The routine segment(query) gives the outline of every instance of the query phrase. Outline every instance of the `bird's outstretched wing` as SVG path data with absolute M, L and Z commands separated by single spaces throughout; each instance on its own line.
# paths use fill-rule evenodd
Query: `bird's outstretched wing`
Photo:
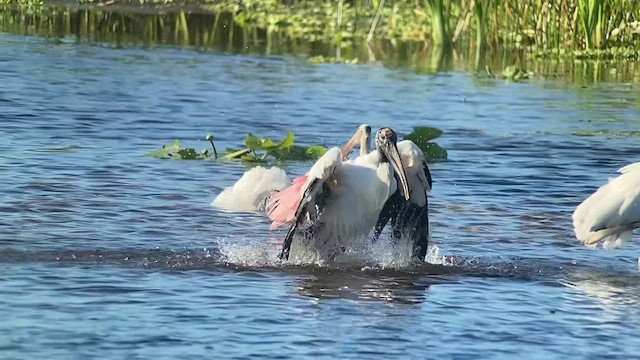
M 304 223 L 316 223 L 323 211 L 326 204 L 325 200 L 331 192 L 331 182 L 336 180 L 332 177 L 342 165 L 342 155 L 339 148 L 332 148 L 325 153 L 313 166 L 305 176 L 297 179 L 288 187 L 273 196 L 267 206 L 267 214 L 272 221 L 271 230 L 286 224 L 290 224 L 290 229 L 285 237 L 280 255 L 280 259 L 288 259 L 290 249 L 294 234 Z

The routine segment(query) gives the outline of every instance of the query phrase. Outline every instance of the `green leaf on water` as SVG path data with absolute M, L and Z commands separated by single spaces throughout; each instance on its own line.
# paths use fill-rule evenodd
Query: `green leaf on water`
M 262 149 L 267 150 L 276 149 L 278 148 L 278 144 L 277 144 L 271 139 L 265 138 L 267 139 L 262 139 Z
M 279 148 L 282 149 L 288 148 L 294 145 L 294 135 L 292 131 L 289 131 L 287 135 L 278 145 Z
M 168 144 L 163 146 L 162 149 L 148 153 L 147 155 L 153 157 L 166 159 L 179 160 L 203 160 L 210 159 L 212 156 L 207 149 L 203 150 L 198 154 L 195 149 L 191 148 L 181 148 L 179 140 L 175 140 L 173 144 Z
M 275 143 L 272 139 L 266 138 L 261 140 L 261 147 L 257 150 L 265 150 L 284 149 L 288 148 L 292 146 L 294 142 L 294 136 L 292 131 L 289 131 L 286 137 L 281 142 Z
M 314 159 L 318 159 L 323 156 L 326 153 L 327 149 L 323 146 L 318 146 L 320 145 L 316 146 L 312 146 L 306 149 L 306 154 L 310 156 L 310 157 Z
M 436 143 L 431 142 L 426 144 L 426 149 L 422 149 L 427 161 L 432 160 L 443 160 L 448 158 L 448 154 L 447 151 Z
M 426 142 L 430 141 L 439 137 L 443 134 L 443 131 L 439 129 L 431 127 L 415 127 L 412 133 L 409 134 L 403 139 L 410 140 L 419 145 L 420 142 Z
M 246 142 L 244 142 L 248 149 L 253 150 L 253 151 L 258 150 L 262 150 L 262 140 L 256 136 L 250 133 L 246 136 L 245 141 Z
M 221 158 L 227 160 L 239 160 L 244 162 L 257 163 L 266 163 L 270 160 L 274 159 L 279 161 L 290 160 L 316 160 L 326 152 L 326 148 L 322 146 L 316 146 L 306 147 L 294 145 L 294 134 L 290 130 L 282 141 L 276 142 L 268 138 L 261 138 L 252 134 L 247 135 L 244 142 L 247 147 L 246 149 L 227 148 L 226 153 Z M 159 158 L 178 160 L 200 160 L 215 159 L 214 154 L 207 149 L 203 149 L 198 153 L 194 148 L 181 148 L 178 139 L 172 144 L 165 145 L 161 150 L 151 152 L 147 155 Z M 213 136 L 208 134 L 206 139 L 213 142 Z
M 173 144 L 168 144 L 163 146 L 161 150 L 153 151 L 147 154 L 149 156 L 159 158 L 172 158 L 172 156 L 176 156 L 173 154 L 177 154 L 180 149 L 180 145 L 179 140 L 175 140 Z
M 183 148 L 178 151 L 178 153 L 180 157 L 180 159 L 185 160 L 194 160 L 197 158 L 197 154 L 194 148 Z
M 427 160 L 442 159 L 447 159 L 448 155 L 446 150 L 435 143 L 430 141 L 439 137 L 443 134 L 443 131 L 439 129 L 430 127 L 416 127 L 413 132 L 406 136 L 404 139 L 413 141 L 423 152 Z
M 222 158 L 226 159 L 234 159 L 241 158 L 251 152 L 251 150 L 249 149 L 244 149 L 242 150 L 234 150 L 234 151 L 227 154 Z M 228 149 L 226 150 L 231 150 L 229 149 Z
M 244 155 L 240 157 L 240 159 L 246 162 L 257 162 L 257 158 L 253 157 L 255 156 L 248 155 Z

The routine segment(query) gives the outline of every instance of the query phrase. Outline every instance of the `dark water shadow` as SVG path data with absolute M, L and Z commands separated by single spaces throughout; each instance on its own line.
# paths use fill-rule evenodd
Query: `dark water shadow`
M 294 265 L 283 263 L 276 259 L 258 259 L 264 261 L 255 265 L 249 265 L 231 262 L 219 248 L 189 249 L 98 249 L 23 250 L 6 248 L 0 254 L 0 262 L 24 264 L 36 263 L 53 264 L 64 266 L 91 265 L 154 269 L 161 270 L 223 270 L 242 271 L 246 270 L 281 271 L 297 274 L 321 274 L 330 275 L 355 273 L 362 274 L 372 274 L 378 276 L 443 276 L 456 275 L 511 278 L 523 280 L 535 280 L 558 279 L 577 267 L 573 262 L 553 259 L 514 257 L 475 257 L 445 256 L 442 264 L 422 263 L 414 263 L 402 268 L 387 268 L 365 265 L 358 263 L 335 266 L 321 266 L 313 264 L 303 265 Z M 583 269 L 597 271 L 597 266 L 581 265 Z M 599 269 L 605 273 L 611 273 L 612 269 Z
M 522 282 L 535 282 L 554 287 L 567 287 L 606 302 L 621 298 L 625 301 L 640 302 L 640 277 L 611 268 L 604 269 L 588 264 L 579 266 L 567 261 L 540 258 L 470 257 L 446 257 L 445 264 L 417 264 L 398 269 L 355 266 L 327 267 L 312 265 L 299 265 L 295 266 L 279 263 L 270 263 L 258 266 L 251 266 L 229 262 L 225 255 L 218 248 L 173 250 L 163 249 L 76 249 L 47 250 L 39 251 L 18 250 L 5 248 L 0 254 L 0 263 L 53 265 L 53 266 L 90 268 L 104 267 L 177 273 L 197 271 L 214 276 L 227 273 L 255 273 L 283 275 L 294 277 L 295 295 L 321 300 L 340 299 L 358 301 L 369 301 L 413 305 L 426 301 L 430 287 L 434 285 L 459 283 L 472 278 Z

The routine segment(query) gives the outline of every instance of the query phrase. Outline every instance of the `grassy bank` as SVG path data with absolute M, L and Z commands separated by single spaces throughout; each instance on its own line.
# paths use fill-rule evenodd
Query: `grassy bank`
M 104 5 L 44 6 L 33 4 L 29 6 L 4 6 L 0 14 L 0 32 L 42 36 L 54 43 L 71 41 L 106 44 L 118 47 L 142 46 L 153 47 L 166 45 L 186 47 L 201 51 L 220 51 L 233 53 L 292 54 L 310 57 L 309 61 L 331 62 L 381 63 L 393 67 L 398 66 L 412 68 L 421 73 L 436 73 L 442 71 L 470 71 L 480 75 L 502 77 L 505 71 L 515 66 L 533 73 L 535 77 L 558 77 L 566 79 L 573 84 L 585 84 L 601 81 L 617 81 L 639 83 L 638 62 L 627 60 L 637 58 L 631 57 L 611 61 L 605 56 L 606 52 L 625 51 L 619 47 L 590 50 L 606 59 L 584 61 L 589 52 L 577 49 L 547 49 L 555 58 L 531 56 L 534 45 L 527 47 L 504 46 L 492 44 L 478 47 L 474 38 L 465 43 L 460 38 L 448 49 L 432 45 L 428 36 L 421 41 L 406 41 L 374 35 L 367 43 L 368 31 L 354 29 L 354 34 L 366 33 L 360 41 L 352 35 L 350 46 L 345 46 L 346 40 L 334 39 L 310 41 L 304 40 L 293 32 L 264 29 L 257 26 L 239 25 L 237 13 L 221 12 L 214 13 L 203 6 L 223 6 L 219 4 L 173 2 L 165 4 L 135 3 Z
M 242 27 L 259 28 L 271 33 L 280 33 L 291 39 L 310 41 L 332 42 L 342 47 L 350 47 L 353 42 L 373 39 L 393 41 L 421 41 L 436 45 L 472 44 L 477 47 L 500 47 L 529 48 L 539 55 L 592 57 L 637 58 L 637 47 L 640 36 L 640 2 L 633 0 L 566 0 L 562 1 L 518 0 L 462 0 L 458 1 L 438 0 L 303 0 L 223 0 L 210 3 L 202 2 L 202 8 L 208 11 L 231 14 L 236 24 Z
M 318 42 L 335 45 L 338 49 L 348 49 L 356 43 L 379 41 L 386 41 L 392 44 L 399 42 L 422 42 L 431 46 L 474 47 L 481 52 L 488 48 L 506 48 L 523 49 L 537 56 L 562 58 L 567 57 L 638 60 L 638 49 L 640 45 L 640 2 L 635 0 L 563 0 L 557 1 L 523 0 L 349 0 L 140 0 L 135 2 L 120 0 L 81 0 L 77 5 L 95 5 L 104 8 L 123 7 L 162 11 L 175 11 L 215 13 L 247 32 L 264 33 L 291 41 Z M 43 0 L 0 0 L 0 3 L 16 4 L 35 12 Z

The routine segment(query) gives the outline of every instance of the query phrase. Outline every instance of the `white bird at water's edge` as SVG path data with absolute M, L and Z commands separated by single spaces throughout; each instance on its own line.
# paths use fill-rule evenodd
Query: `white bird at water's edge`
M 383 128 L 377 133 L 376 140 L 378 162 L 364 165 L 343 159 L 349 154 L 338 148 L 332 148 L 315 163 L 306 175 L 297 179 L 288 187 L 274 194 L 267 205 L 268 216 L 273 221 L 271 229 L 290 223 L 290 228 L 284 240 L 280 257 L 288 260 L 292 247 L 312 250 L 320 261 L 330 261 L 343 250 L 346 243 L 352 239 L 369 234 L 376 224 L 380 214 L 389 198 L 401 187 L 408 200 L 409 192 L 406 176 L 397 146 L 397 135 L 391 128 Z
M 576 237 L 585 245 L 589 247 L 595 247 L 601 241 L 604 249 L 612 249 L 622 247 L 630 240 L 633 230 L 640 227 L 640 161 L 617 170 L 621 175 L 610 180 L 580 204 L 573 213 L 573 223 Z

